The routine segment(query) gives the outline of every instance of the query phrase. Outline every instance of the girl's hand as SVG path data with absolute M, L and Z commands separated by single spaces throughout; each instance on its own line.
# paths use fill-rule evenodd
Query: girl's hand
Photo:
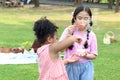
M 68 36 L 72 35 L 74 30 L 75 30 L 75 26 L 73 25 L 72 25 L 68 27 Z
M 80 44 L 82 40 L 82 38 L 81 37 L 77 35 L 72 35 L 76 38 L 76 42 Z
M 67 60 L 67 63 L 71 63 L 76 62 L 80 59 L 79 58 L 75 58 L 74 55 L 76 54 L 74 54 L 70 55 L 66 60 Z
M 77 49 L 76 55 L 80 57 L 85 57 L 87 54 L 85 50 L 86 49 L 79 49 L 78 51 Z
M 77 52 L 76 55 L 80 57 L 85 57 L 87 53 L 84 52 L 80 53 Z
M 81 43 L 82 39 L 80 38 L 78 38 L 77 41 L 79 44 Z

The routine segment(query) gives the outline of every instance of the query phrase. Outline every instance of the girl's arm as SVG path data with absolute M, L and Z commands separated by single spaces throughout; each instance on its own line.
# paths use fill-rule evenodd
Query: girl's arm
M 89 53 L 86 51 L 75 53 L 79 56 L 80 56 L 90 59 L 95 59 L 97 57 L 98 53 L 97 44 L 97 40 L 95 34 L 93 32 L 92 41 L 90 45 L 90 49 L 91 51 Z
M 98 56 L 94 54 L 90 54 L 86 52 L 82 52 L 84 53 L 76 53 L 77 57 L 78 56 L 84 57 L 90 59 L 94 59 Z
M 63 32 L 59 40 L 60 41 L 61 41 L 66 38 L 72 35 L 73 32 L 75 28 L 74 25 L 70 25 L 72 26 L 67 27 Z
M 65 29 L 62 34 L 59 40 L 60 41 L 61 41 L 71 36 L 72 35 L 75 28 L 74 25 L 71 25 Z M 64 50 L 66 49 L 62 50 L 62 52 L 66 51 Z
M 71 36 L 63 40 L 56 43 L 53 43 L 52 46 L 51 44 L 49 49 L 50 53 L 52 59 L 57 59 L 58 57 L 58 55 L 57 55 L 59 51 L 60 51 L 68 47 L 74 43 L 76 41 L 81 41 L 81 38 L 75 35 Z
M 92 39 L 92 43 L 90 44 L 91 46 L 90 45 L 91 49 L 90 53 L 92 54 L 90 54 L 86 52 L 86 56 L 85 57 L 89 59 L 95 59 L 96 58 L 98 54 L 97 43 L 97 39 L 95 34 L 93 33 Z
M 78 39 L 82 39 L 77 36 L 75 35 L 72 36 L 71 36 L 61 41 L 51 44 L 49 48 L 50 56 L 52 60 L 57 60 L 58 58 L 58 52 L 61 51 L 66 48 L 73 44 L 75 41 L 78 41 Z
M 95 59 L 97 56 L 98 55 L 92 54 L 85 53 L 84 57 L 90 59 Z

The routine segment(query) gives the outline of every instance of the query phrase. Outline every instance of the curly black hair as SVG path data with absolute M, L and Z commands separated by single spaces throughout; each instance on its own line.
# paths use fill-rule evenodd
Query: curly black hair
M 58 27 L 52 23 L 52 22 L 47 19 L 46 18 L 45 16 L 44 18 L 42 18 L 38 20 L 34 23 L 33 31 L 34 31 L 37 39 L 40 44 L 44 44 L 48 36 L 54 37 L 54 33 L 57 32 Z

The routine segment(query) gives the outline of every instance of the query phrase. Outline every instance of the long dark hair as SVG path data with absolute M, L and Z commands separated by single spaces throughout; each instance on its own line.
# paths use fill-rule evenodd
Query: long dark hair
M 75 23 L 74 19 L 75 20 L 78 13 L 84 11 L 86 11 L 90 17 L 90 24 L 89 22 L 90 27 L 87 31 L 87 38 L 84 44 L 84 47 L 85 49 L 89 47 L 88 46 L 89 34 L 91 30 L 92 24 L 93 26 L 92 17 L 92 13 L 89 7 L 85 6 L 87 7 L 80 5 L 82 6 L 79 6 L 75 9 L 73 13 L 73 17 L 71 21 L 72 25 L 73 24 Z M 72 45 L 68 48 L 71 49 L 73 48 L 73 45 Z

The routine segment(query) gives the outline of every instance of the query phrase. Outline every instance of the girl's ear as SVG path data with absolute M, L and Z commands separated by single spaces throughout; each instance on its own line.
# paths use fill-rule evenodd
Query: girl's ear
M 92 22 L 92 18 L 90 18 L 89 21 L 90 24 Z
M 47 39 L 47 42 L 50 43 L 51 43 L 53 39 L 51 39 L 53 38 L 49 36 Z
M 74 22 L 75 25 L 76 23 L 76 18 L 73 18 Z
M 89 25 L 92 26 L 93 25 L 92 18 L 90 18 Z
M 75 22 L 76 20 L 75 16 L 74 18 L 73 18 Z

